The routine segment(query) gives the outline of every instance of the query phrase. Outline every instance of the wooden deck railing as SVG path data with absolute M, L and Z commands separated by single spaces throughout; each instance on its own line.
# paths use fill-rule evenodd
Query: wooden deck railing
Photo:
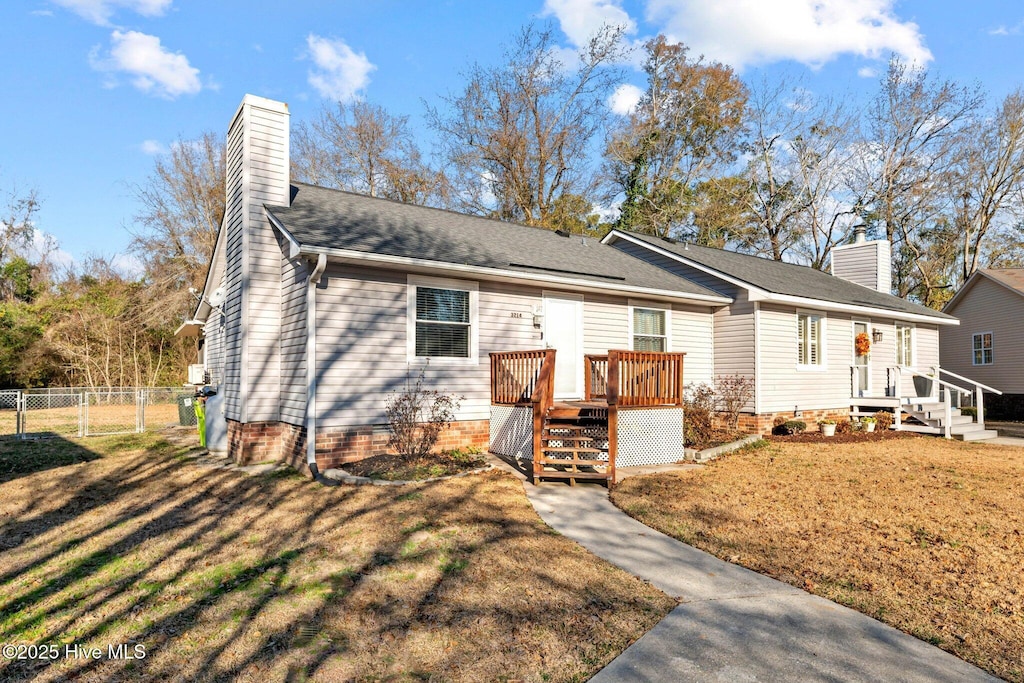
M 547 357 L 550 351 L 553 366 L 554 350 L 543 349 L 539 350 L 490 353 L 491 367 L 491 403 L 501 405 L 524 405 L 532 403 L 532 398 L 535 392 Z
M 608 355 L 607 380 L 607 399 L 609 406 L 644 406 L 683 405 L 683 362 L 685 353 L 673 353 L 611 350 Z
M 606 398 L 607 392 L 608 355 L 589 354 L 584 356 L 585 400 L 589 401 L 599 398 Z

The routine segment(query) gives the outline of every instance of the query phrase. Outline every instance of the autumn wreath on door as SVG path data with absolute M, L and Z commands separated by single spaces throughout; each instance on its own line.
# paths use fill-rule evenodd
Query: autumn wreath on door
M 870 352 L 871 342 L 869 335 L 863 332 L 856 335 L 855 340 L 855 350 L 858 356 L 865 356 Z

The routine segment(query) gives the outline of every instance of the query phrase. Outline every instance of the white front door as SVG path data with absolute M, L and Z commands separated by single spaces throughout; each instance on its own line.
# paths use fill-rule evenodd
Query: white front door
M 583 391 L 582 316 L 583 303 L 582 298 L 571 298 L 567 295 L 552 296 L 544 295 L 544 338 L 546 347 L 556 349 L 554 398 L 561 400 L 582 398 Z
M 870 343 L 871 335 L 870 325 L 866 322 L 854 322 L 853 326 L 854 338 L 853 363 L 854 371 L 854 397 L 864 397 L 870 395 L 870 352 L 862 354 L 858 352 L 857 336 L 863 335 Z

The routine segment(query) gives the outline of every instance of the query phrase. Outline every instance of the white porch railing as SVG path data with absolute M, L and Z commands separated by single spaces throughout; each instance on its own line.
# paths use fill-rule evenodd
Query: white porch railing
M 895 385 L 897 389 L 897 395 L 902 398 L 902 377 L 903 373 L 928 379 L 934 383 L 933 393 L 938 400 L 938 388 L 943 387 L 946 391 L 946 399 L 942 402 L 944 410 L 943 430 L 945 439 L 951 438 L 952 414 L 952 408 L 951 391 L 956 391 L 959 395 L 968 396 L 975 395 L 977 414 L 977 424 L 984 425 L 983 391 L 988 390 L 1001 396 L 1002 392 L 937 366 L 933 366 L 931 374 L 927 374 L 906 366 L 897 365 L 895 369 Z M 967 389 L 963 387 L 941 379 L 940 373 L 945 373 L 962 381 L 975 386 L 975 390 Z M 898 403 L 895 412 L 894 423 L 898 429 L 900 424 L 901 407 Z

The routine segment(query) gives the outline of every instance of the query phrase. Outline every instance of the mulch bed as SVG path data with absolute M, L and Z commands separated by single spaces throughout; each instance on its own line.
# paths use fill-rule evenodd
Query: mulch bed
M 454 455 L 446 453 L 441 453 L 415 459 L 395 454 L 386 454 L 374 456 L 344 465 L 343 469 L 351 475 L 394 481 L 402 480 L 411 481 L 454 475 L 484 467 L 487 463 L 480 454 L 464 454 Z
M 843 433 L 837 433 L 831 437 L 826 437 L 818 431 L 808 431 L 803 433 L 783 436 L 779 435 L 770 435 L 763 437 L 772 442 L 785 443 L 863 443 L 903 439 L 918 438 L 922 435 L 912 432 L 884 430 L 871 432 L 858 431 Z

